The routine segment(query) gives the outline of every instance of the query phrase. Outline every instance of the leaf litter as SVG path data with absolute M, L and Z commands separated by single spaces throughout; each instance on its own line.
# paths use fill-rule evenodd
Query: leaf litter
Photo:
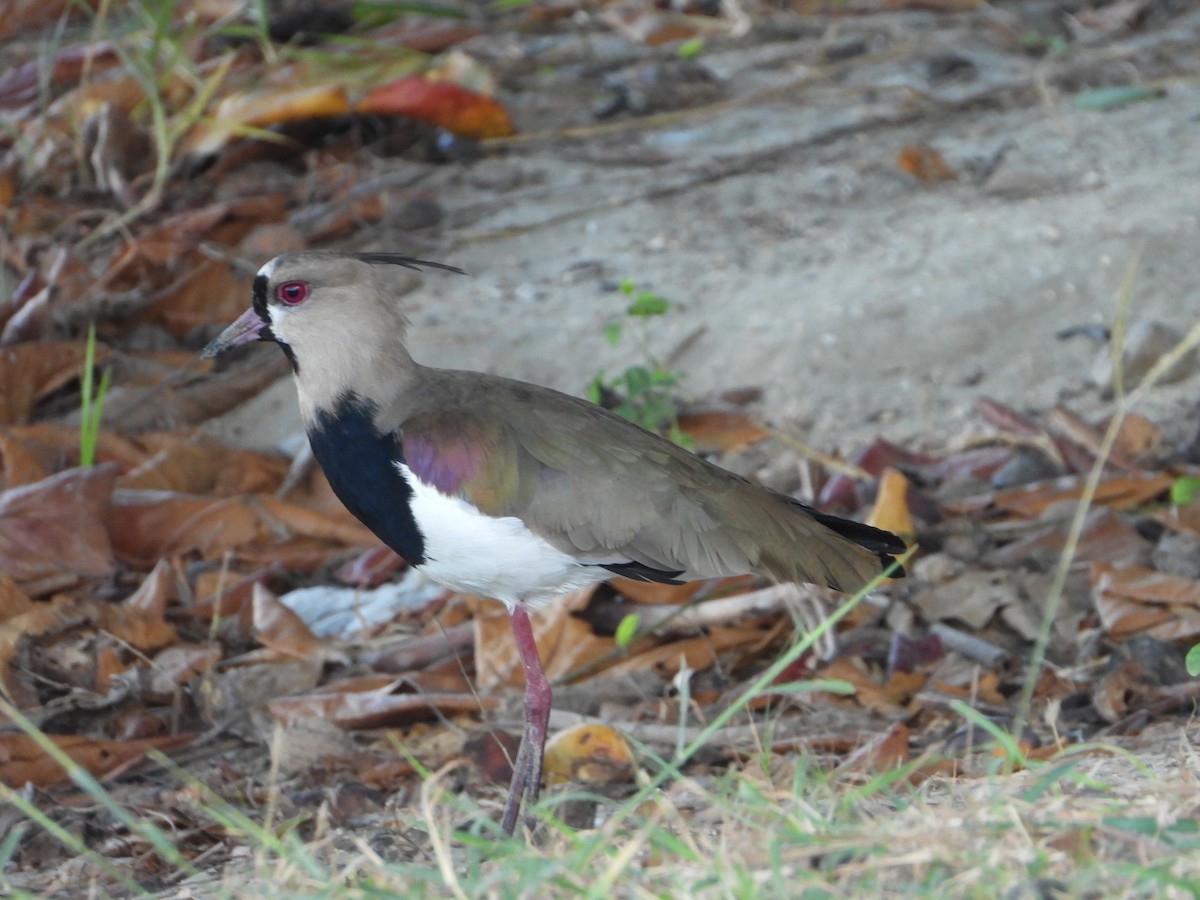
M 6 55 L 0 98 L 8 129 L 0 173 L 9 223 L 3 262 L 19 281 L 3 314 L 0 388 L 0 693 L 66 755 L 138 813 L 169 821 L 183 857 L 214 867 L 239 856 L 239 837 L 212 815 L 214 797 L 258 818 L 266 796 L 282 797 L 308 840 L 327 827 L 400 827 L 432 782 L 427 774 L 461 764 L 468 773 L 454 788 L 495 812 L 515 743 L 520 667 L 499 605 L 430 587 L 339 507 L 321 473 L 276 453 L 241 449 L 196 435 L 203 425 L 258 392 L 284 372 L 279 360 L 243 357 L 215 370 L 192 354 L 246 303 L 246 259 L 316 242 L 348 241 L 385 217 L 419 213 L 430 203 L 416 174 L 373 193 L 354 193 L 382 157 L 399 156 L 419 168 L 455 157 L 429 148 L 511 136 L 514 128 L 486 65 L 458 49 L 476 33 L 435 21 L 355 25 L 347 44 L 295 42 L 272 50 L 224 37 L 224 3 L 180 4 L 175 16 L 196 30 L 178 44 L 189 70 L 149 96 L 125 45 L 72 29 L 41 63 L 32 58 L 48 20 L 45 6 L 21 5 L 2 27 L 29 40 Z M 1199 475 L 1195 461 L 1164 446 L 1152 417 L 1125 415 L 1113 449 L 1103 452 L 1106 421 L 1090 421 L 1065 406 L 1029 412 L 980 396 L 971 434 L 919 454 L 880 439 L 842 459 L 812 456 L 804 462 L 805 499 L 910 537 L 919 547 L 906 580 L 885 582 L 716 733 L 663 793 L 678 815 L 703 823 L 715 813 L 683 798 L 690 785 L 733 766 L 772 791 L 780 770 L 814 763 L 844 783 L 861 784 L 891 771 L 936 793 L 990 769 L 1000 744 L 980 721 L 1019 731 L 1025 762 L 1094 752 L 1093 773 L 1110 759 L 1090 741 L 1148 738 L 1161 716 L 1187 716 L 1196 693 L 1181 660 L 1200 632 L 1200 576 L 1172 546 L 1200 536 L 1200 502 L 1172 503 L 1172 485 Z M 615 580 L 572 595 L 533 616 L 539 647 L 557 691 L 546 770 L 550 785 L 584 786 L 612 799 L 632 794 L 647 751 L 666 754 L 693 738 L 841 599 L 820 588 L 764 585 L 749 577 L 675 587 Z M 9 717 L 0 737 L 0 780 L 71 833 L 100 829 L 90 847 L 139 883 L 166 886 L 165 859 L 137 836 L 95 818 L 69 773 Z M 717 462 L 789 446 L 754 411 L 715 404 L 686 411 L 677 427 Z M 736 16 L 670 16 L 648 4 L 623 4 L 606 17 L 623 39 L 647 44 L 740 32 Z M 93 469 L 79 469 L 76 420 L 87 321 L 103 335 L 95 366 L 114 369 Z M 61 872 L 39 862 L 40 829 L 24 830 L 5 868 L 31 890 L 62 891 Z M 1018 706 L 1058 559 L 1072 553 L 1029 710 Z M 927 189 L 959 177 L 935 148 L 905 146 L 896 165 Z M 1110 818 L 1100 839 L 1058 826 L 1053 841 L 1134 843 L 1136 796 L 1125 819 Z M 589 829 L 609 814 L 600 802 L 573 813 L 574 827 Z M 1073 538 L 1071 516 L 1085 495 L 1092 508 Z M 512 11 L 515 26 L 547 13 Z M 902 834 L 902 812 L 882 840 Z M 112 874 L 88 873 L 110 891 Z M 942 12 L 970 5 L 916 4 Z M 85 15 L 65 5 L 53 17 Z M 177 764 L 193 781 L 171 780 Z

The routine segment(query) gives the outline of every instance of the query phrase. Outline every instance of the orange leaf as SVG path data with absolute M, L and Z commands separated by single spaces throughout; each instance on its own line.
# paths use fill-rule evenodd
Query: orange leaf
M 356 113 L 368 115 L 398 115 L 433 124 L 462 137 L 477 139 L 497 138 L 512 135 L 515 131 L 507 112 L 498 102 L 491 98 L 446 81 L 432 81 L 420 74 L 402 77 L 369 92 L 355 107 Z
M 914 523 L 907 502 L 908 479 L 897 469 L 889 467 L 882 474 L 875 503 L 866 522 L 870 525 L 893 533 L 907 540 L 911 538 L 915 531 Z
M 840 679 L 848 682 L 855 688 L 854 699 L 863 707 L 890 715 L 905 714 L 910 692 L 916 682 L 906 681 L 900 683 L 893 681 L 899 676 L 904 675 L 907 679 L 913 676 L 923 681 L 926 676 L 916 673 L 895 673 L 885 686 L 878 685 L 872 676 L 850 660 L 843 657 L 837 657 L 820 671 L 819 676 L 824 679 Z
M 768 431 L 745 413 L 713 410 L 682 415 L 678 421 L 679 430 L 691 437 L 699 449 L 715 450 L 724 453 L 730 453 L 757 442 L 767 435 Z
M 187 154 L 209 155 L 221 149 L 236 131 L 236 126 L 264 127 L 294 121 L 343 115 L 351 111 L 346 89 L 338 84 L 317 84 L 290 88 L 275 86 L 248 90 L 228 95 L 218 105 L 212 116 L 212 124 L 201 126 L 185 140 Z M 280 73 L 281 78 L 287 73 Z
M 896 164 L 900 170 L 913 177 L 921 184 L 927 185 L 937 181 L 956 180 L 958 175 L 946 162 L 938 151 L 926 145 L 906 145 L 899 153 Z
M 596 785 L 624 784 L 631 780 L 633 765 L 632 751 L 624 737 L 611 726 L 597 723 L 581 723 L 557 733 L 547 743 L 545 750 L 544 770 L 547 782 L 551 784 L 569 781 L 579 784 Z
M 195 735 L 178 735 L 146 739 L 120 740 L 94 739 L 78 735 L 48 735 L 47 737 L 79 765 L 95 776 L 101 776 L 133 761 L 151 749 L 169 749 L 183 745 L 194 739 Z M 28 735 L 0 733 L 0 781 L 15 789 L 29 782 L 42 787 L 65 783 L 71 779 Z

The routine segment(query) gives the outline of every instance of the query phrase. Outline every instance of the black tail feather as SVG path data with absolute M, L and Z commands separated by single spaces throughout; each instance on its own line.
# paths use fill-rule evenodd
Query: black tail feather
M 805 508 L 813 518 L 837 534 L 877 555 L 885 569 L 895 564 L 894 556 L 906 552 L 908 548 L 904 541 L 890 532 L 858 522 L 821 512 L 806 506 Z M 896 571 L 889 573 L 892 578 L 904 577 L 906 573 L 902 566 L 897 566 Z

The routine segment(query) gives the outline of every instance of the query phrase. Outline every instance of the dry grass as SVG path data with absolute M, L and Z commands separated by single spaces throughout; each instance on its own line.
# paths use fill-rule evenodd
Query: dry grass
M 553 818 L 562 796 L 545 801 L 532 843 L 454 829 L 482 811 L 444 786 L 446 773 L 429 778 L 420 803 L 398 811 L 390 827 L 367 832 L 331 828 L 307 841 L 248 838 L 242 860 L 188 879 L 157 897 L 620 897 L 966 896 L 970 897 L 1195 896 L 1200 877 L 1200 760 L 1185 729 L 1163 725 L 1122 746 L 1096 747 L 1009 775 L 930 779 L 916 788 L 882 775 L 873 780 L 824 774 L 813 760 L 798 756 L 754 761 L 717 779 L 683 778 L 655 790 L 635 809 L 601 803 L 603 824 L 595 830 L 571 830 Z

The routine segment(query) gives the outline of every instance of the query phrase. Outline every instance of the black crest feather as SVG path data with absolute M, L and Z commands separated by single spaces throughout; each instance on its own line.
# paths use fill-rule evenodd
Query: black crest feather
M 356 258 L 366 263 L 375 264 L 396 265 L 418 270 L 422 267 L 431 267 L 461 274 L 466 274 L 461 268 L 443 263 L 409 257 L 398 253 L 378 252 L 366 252 L 351 254 Z

